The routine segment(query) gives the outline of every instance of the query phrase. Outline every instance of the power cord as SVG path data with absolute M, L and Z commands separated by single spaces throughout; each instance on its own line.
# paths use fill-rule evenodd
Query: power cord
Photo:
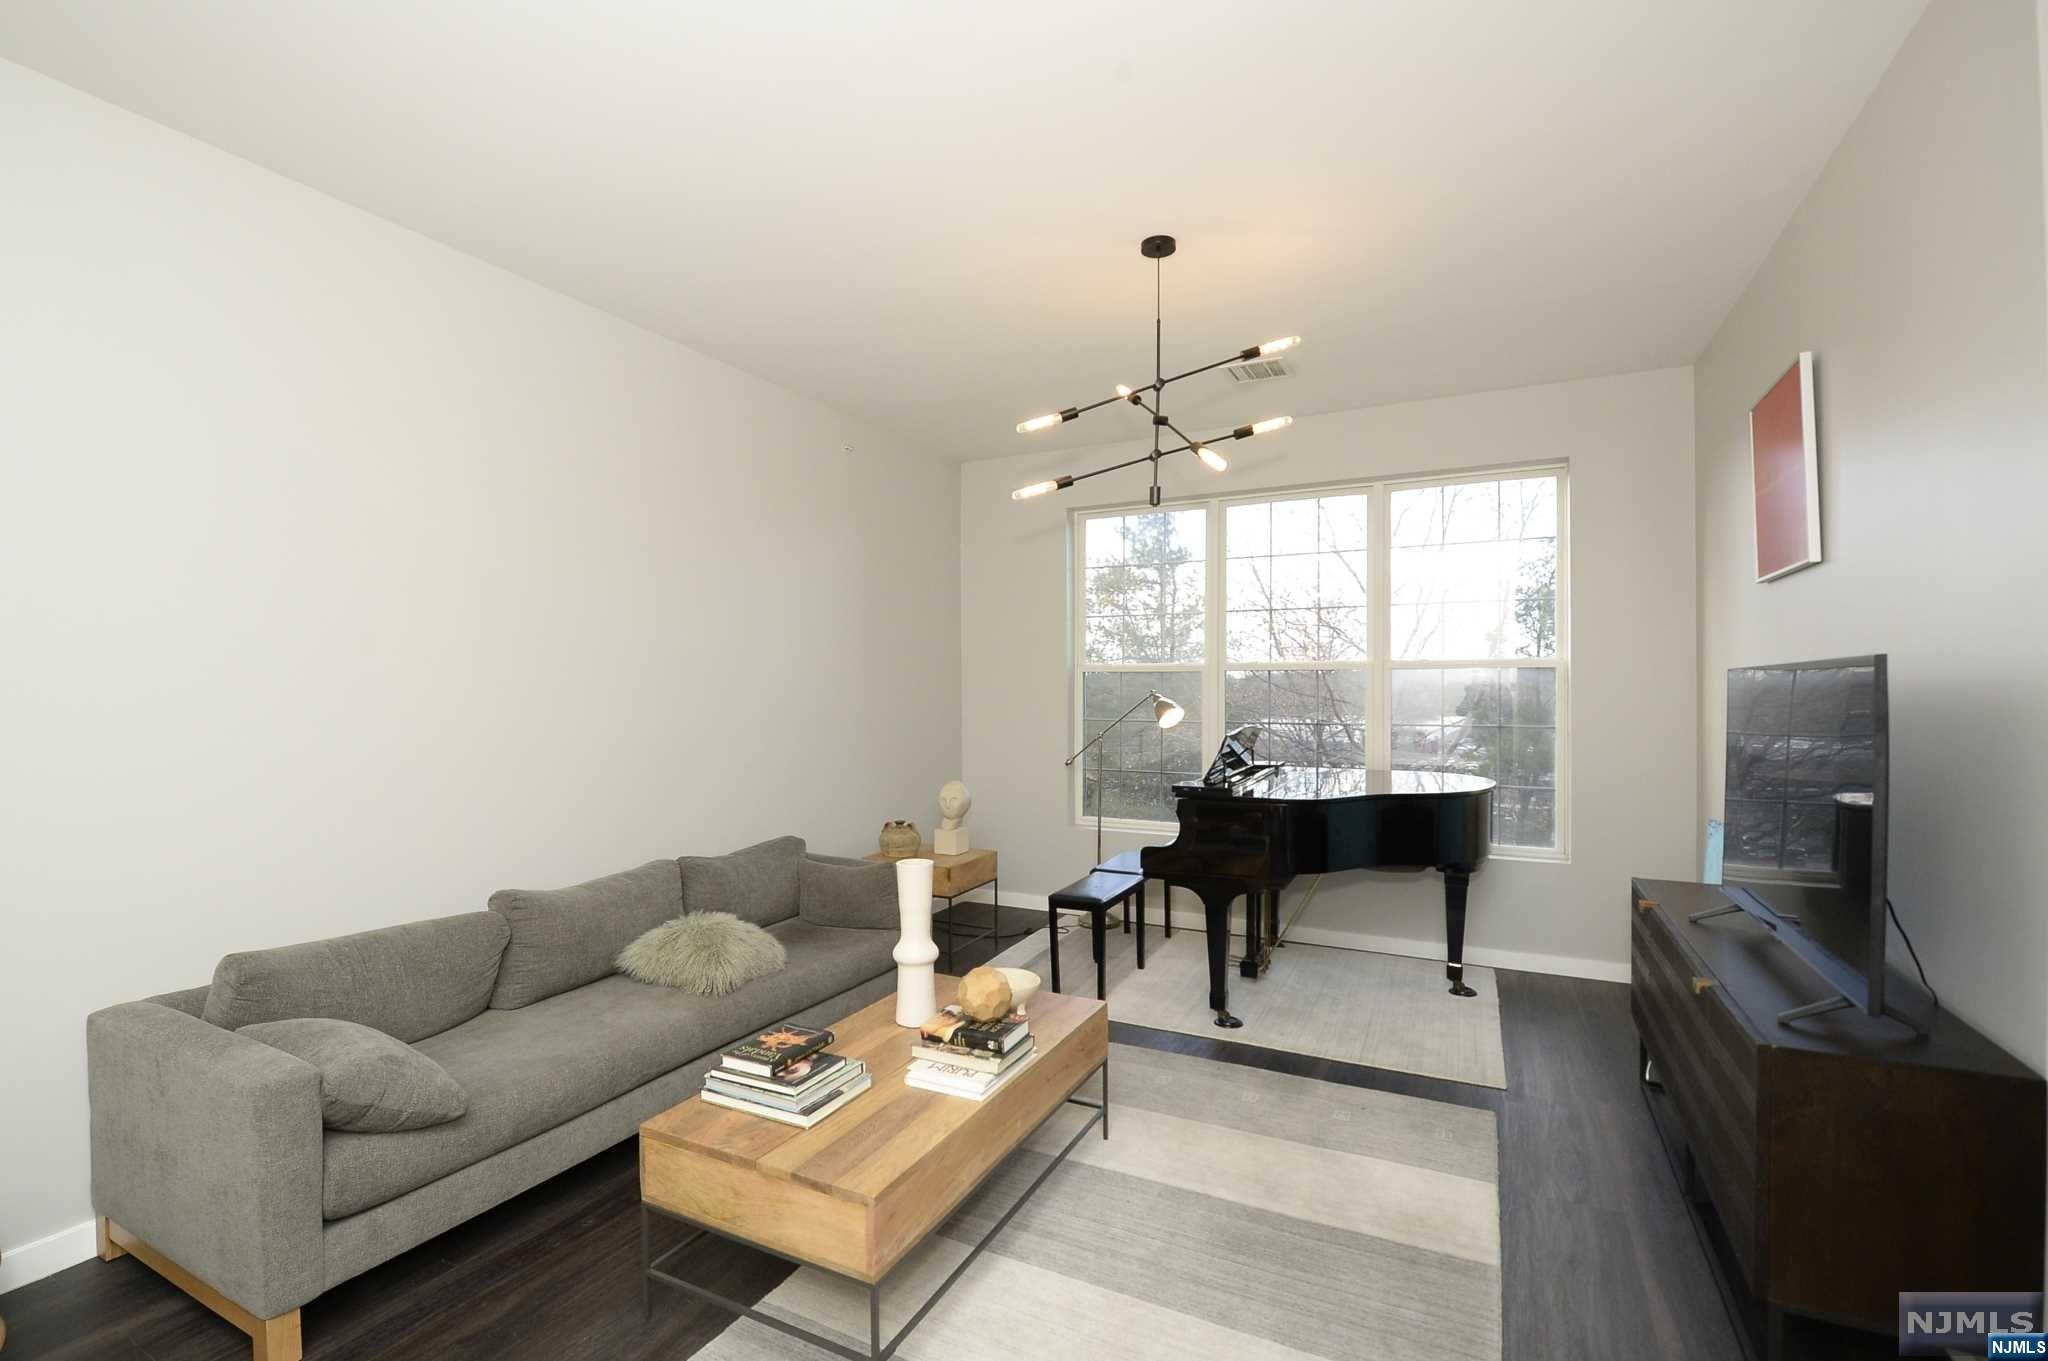
M 1940 1009 L 1938 994 L 1929 982 L 1915 948 L 1901 921 L 1891 901 L 1887 896 L 1885 905 L 1892 924 L 1906 945 L 1922 984 L 1932 1000 L 1936 1009 Z

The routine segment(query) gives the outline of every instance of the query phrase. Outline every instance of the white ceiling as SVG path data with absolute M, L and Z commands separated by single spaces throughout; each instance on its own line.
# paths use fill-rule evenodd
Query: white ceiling
M 684 3 L 679 0 L 327 0 L 12 0 L 0 8 L 0 54 L 806 394 L 901 430 L 945 457 L 978 458 L 1032 449 L 1016 420 L 1150 378 L 1152 267 L 1135 249 L 1153 231 L 1179 236 L 1165 279 L 1168 372 L 1280 334 L 1303 334 L 1298 377 L 1241 390 L 1219 373 L 1170 389 L 1169 409 L 1183 429 L 1691 362 L 1710 337 L 1921 12 L 1925 0 L 1505 0 L 1309 3 Z M 1115 405 L 1038 441 L 1096 443 L 1143 433 L 1142 414 Z

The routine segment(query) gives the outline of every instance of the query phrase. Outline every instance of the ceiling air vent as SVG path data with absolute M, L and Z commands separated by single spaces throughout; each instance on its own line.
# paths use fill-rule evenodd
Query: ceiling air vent
M 1226 371 L 1235 382 L 1243 383 L 1264 381 L 1292 376 L 1292 371 L 1283 359 L 1274 357 L 1253 359 L 1227 366 Z

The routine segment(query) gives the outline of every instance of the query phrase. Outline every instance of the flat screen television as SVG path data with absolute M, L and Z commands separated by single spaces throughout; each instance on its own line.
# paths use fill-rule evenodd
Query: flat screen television
M 1838 996 L 1783 1014 L 1782 1021 L 1850 1005 L 1875 1016 L 1889 1013 L 1922 1029 L 1886 997 L 1888 746 L 1887 657 L 1879 655 L 1735 668 L 1728 673 L 1725 800 L 1724 893 L 1734 906 L 1762 923 L 1834 989 Z

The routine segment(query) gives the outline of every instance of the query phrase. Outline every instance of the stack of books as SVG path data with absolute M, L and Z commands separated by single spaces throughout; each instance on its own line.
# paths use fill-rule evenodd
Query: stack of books
M 956 1004 L 943 1010 L 922 1026 L 904 1079 L 908 1086 L 983 1101 L 1010 1081 L 1036 1057 L 1026 1017 L 1016 1011 L 997 1021 L 969 1020 Z
M 706 1074 L 701 1098 L 709 1104 L 745 1112 L 805 1129 L 811 1128 L 870 1087 L 872 1080 L 863 1061 L 825 1052 L 834 1039 L 834 1032 L 784 1024 L 734 1046 L 721 1055 L 721 1066 Z

